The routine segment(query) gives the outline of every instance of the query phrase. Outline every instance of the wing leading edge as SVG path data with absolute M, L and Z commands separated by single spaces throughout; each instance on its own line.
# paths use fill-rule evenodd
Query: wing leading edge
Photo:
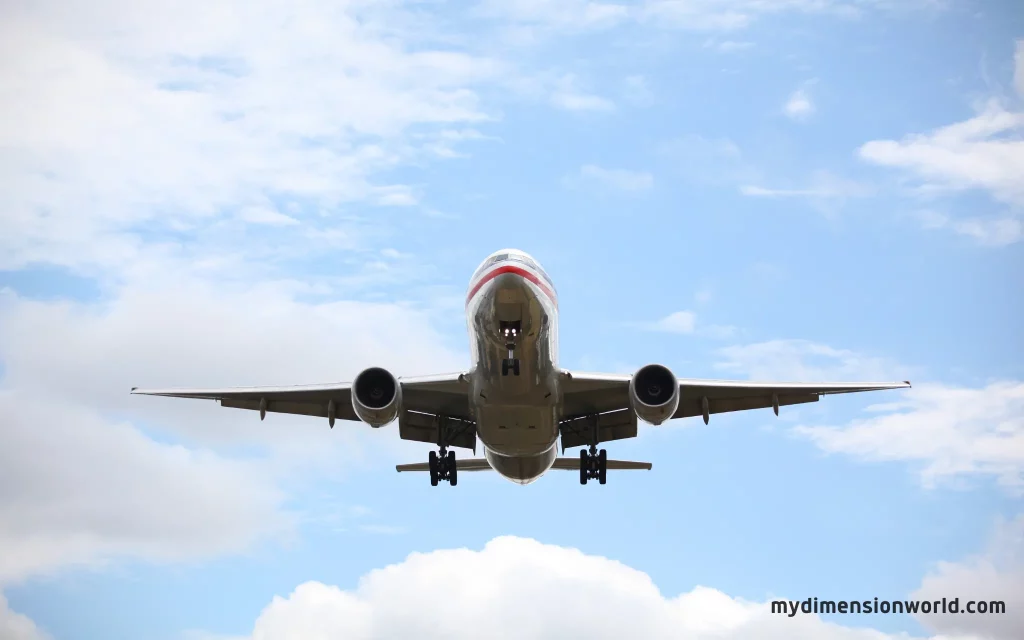
M 907 388 L 911 386 L 910 381 L 896 382 L 813 383 L 764 382 L 693 379 L 679 379 L 680 403 L 671 419 L 702 416 L 707 423 L 711 414 L 767 408 L 772 408 L 778 414 L 779 407 L 814 402 L 827 395 Z M 636 436 L 635 420 L 631 415 L 629 392 L 630 375 L 574 372 L 565 371 L 563 381 L 563 447 L 571 447 L 590 442 L 591 436 L 583 431 L 585 417 L 597 415 L 599 419 L 598 429 L 600 442 Z
M 218 388 L 201 389 L 191 388 L 174 388 L 156 389 L 132 388 L 131 394 L 218 401 L 221 406 L 259 411 L 262 419 L 268 413 L 279 413 L 329 418 L 332 427 L 334 420 L 360 421 L 352 407 L 351 382 L 308 385 Z M 475 447 L 475 430 L 468 403 L 468 386 L 462 373 L 447 374 L 398 379 L 403 395 L 402 410 L 398 418 L 402 439 L 435 442 L 439 422 L 436 416 L 445 416 L 464 426 L 452 445 L 471 449 Z

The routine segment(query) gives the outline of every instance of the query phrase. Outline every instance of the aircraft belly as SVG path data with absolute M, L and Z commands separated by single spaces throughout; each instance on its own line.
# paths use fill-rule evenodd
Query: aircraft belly
M 538 479 L 552 467 L 557 455 L 556 447 L 552 446 L 545 450 L 530 456 L 504 456 L 489 449 L 485 450 L 485 456 L 493 469 L 505 478 L 522 485 L 529 484 Z
M 477 434 L 485 446 L 504 455 L 527 455 L 536 454 L 552 446 L 557 438 L 557 424 L 554 418 L 554 412 L 552 406 L 485 406 L 477 408 Z

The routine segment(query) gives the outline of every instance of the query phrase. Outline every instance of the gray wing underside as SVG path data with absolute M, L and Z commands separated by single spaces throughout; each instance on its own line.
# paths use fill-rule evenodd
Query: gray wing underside
M 562 449 L 579 446 L 593 442 L 594 416 L 597 416 L 598 442 L 636 437 L 637 419 L 629 404 L 629 375 L 572 372 L 566 371 L 563 377 L 563 418 L 560 424 Z M 910 387 L 910 382 L 882 383 L 784 383 L 682 379 L 680 383 L 680 405 L 672 419 L 703 415 L 705 398 L 709 415 L 720 413 L 815 402 L 824 395 Z M 476 450 L 476 430 L 468 399 L 469 384 L 463 373 L 399 379 L 403 394 L 403 407 L 398 419 L 400 437 L 406 440 L 437 443 L 441 420 L 449 421 L 449 445 Z M 326 418 L 333 401 L 334 417 L 339 420 L 358 421 L 351 404 L 351 382 L 312 385 L 222 388 L 218 389 L 132 389 L 133 394 L 213 400 L 225 407 Z
M 747 410 L 772 408 L 814 402 L 827 395 L 905 388 L 911 387 L 909 382 L 801 383 L 779 382 L 760 382 L 696 379 L 680 379 L 680 404 L 671 419 L 703 416 L 706 401 L 708 415 Z M 591 443 L 593 436 L 593 415 L 598 417 L 598 443 L 637 436 L 636 420 L 630 407 L 629 392 L 630 375 L 573 372 L 566 371 L 563 380 L 563 411 L 566 418 L 562 423 L 562 449 Z
M 328 418 L 332 401 L 336 420 L 359 421 L 352 407 L 350 381 L 311 385 L 244 387 L 201 389 L 174 388 L 160 389 L 131 389 L 133 394 L 180 398 L 214 400 L 224 407 L 279 413 Z M 475 426 L 468 404 L 468 385 L 462 373 L 447 374 L 397 379 L 402 389 L 403 403 L 398 422 L 401 439 L 434 443 L 438 440 L 439 416 L 444 416 L 464 428 L 458 429 L 450 445 L 471 449 L 475 448 Z

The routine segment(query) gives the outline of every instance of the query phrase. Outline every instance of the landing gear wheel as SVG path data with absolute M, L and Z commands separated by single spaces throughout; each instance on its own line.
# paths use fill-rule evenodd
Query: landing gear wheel
M 439 461 L 436 452 L 430 450 L 428 457 L 428 462 L 431 486 L 437 486 L 439 482 L 439 467 L 438 463 Z
M 508 358 L 502 360 L 502 376 L 508 376 L 510 371 L 511 371 L 514 376 L 520 376 L 520 361 L 516 358 Z
M 607 454 L 605 449 L 601 449 L 599 453 L 597 461 L 598 471 L 598 479 L 600 484 L 602 485 L 606 484 L 607 464 Z
M 586 450 L 580 450 L 580 485 L 586 485 L 589 478 L 589 456 Z
M 448 451 L 446 458 L 446 469 L 450 486 L 457 486 L 457 468 L 455 455 L 455 451 Z

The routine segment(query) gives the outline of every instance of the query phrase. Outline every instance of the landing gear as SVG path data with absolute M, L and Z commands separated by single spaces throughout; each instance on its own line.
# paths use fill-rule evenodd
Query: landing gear
M 502 360 L 502 376 L 508 376 L 511 371 L 514 376 L 520 376 L 520 366 L 519 359 L 515 357 L 515 350 L 518 337 L 520 333 L 521 323 L 518 321 L 507 322 L 501 321 L 499 328 L 508 353 L 507 358 Z
M 606 484 L 607 472 L 607 455 L 606 450 L 602 449 L 598 451 L 595 445 L 591 445 L 589 452 L 586 450 L 580 450 L 580 483 L 585 486 L 590 479 L 597 479 L 601 485 Z
M 457 486 L 457 468 L 455 455 L 455 451 L 446 451 L 446 447 L 442 447 L 440 453 L 433 451 L 429 452 L 428 461 L 431 486 L 437 486 L 440 481 L 447 480 L 450 486 Z
M 605 449 L 598 451 L 597 444 L 600 440 L 599 418 L 596 414 L 590 417 L 591 423 L 591 443 L 588 450 L 580 450 L 580 483 L 585 486 L 590 479 L 597 479 L 601 485 L 606 484 L 607 470 L 607 454 Z
M 428 457 L 428 467 L 431 485 L 436 486 L 442 481 L 447 481 L 450 486 L 457 486 L 457 466 L 455 452 L 447 450 L 452 437 L 459 435 L 457 430 L 453 432 L 445 416 L 438 416 L 437 421 L 439 451 L 430 451 Z

